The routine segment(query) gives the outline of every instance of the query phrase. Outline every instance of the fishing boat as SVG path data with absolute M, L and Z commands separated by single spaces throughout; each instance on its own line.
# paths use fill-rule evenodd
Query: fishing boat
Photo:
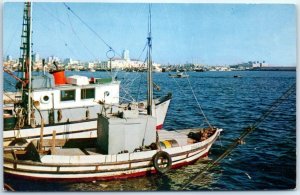
M 147 113 L 141 115 L 136 108 L 128 109 L 118 108 L 117 112 L 105 113 L 99 113 L 97 119 L 97 138 L 65 139 L 56 139 L 56 132 L 53 131 L 53 139 L 44 139 L 42 135 L 40 139 L 29 142 L 23 139 L 17 139 L 11 142 L 4 149 L 4 173 L 7 175 L 27 179 L 43 181 L 87 181 L 119 179 L 132 177 L 143 176 L 154 173 L 165 173 L 172 168 L 178 168 L 193 163 L 202 157 L 207 156 L 212 145 L 218 137 L 222 129 L 217 128 L 210 125 L 206 128 L 187 129 L 174 131 L 160 130 L 156 130 L 157 117 L 153 116 L 153 96 L 152 65 L 151 52 L 152 54 L 151 22 L 149 22 L 149 30 L 147 40 L 148 45 L 147 58 L 148 73 L 147 80 Z M 151 21 L 151 10 L 149 6 L 149 21 Z
M 185 78 L 189 77 L 189 75 L 183 72 L 179 72 L 175 74 L 169 74 L 169 77 L 174 78 Z
M 15 138 L 25 138 L 29 140 L 40 138 L 40 131 L 42 128 L 44 137 L 51 137 L 54 128 L 57 134 L 57 138 L 85 138 L 96 137 L 97 121 L 97 113 L 102 112 L 111 112 L 105 108 L 107 104 L 114 104 L 112 109 L 120 107 L 129 107 L 134 104 L 139 105 L 139 112 L 146 112 L 147 104 L 143 102 L 133 102 L 121 104 L 119 95 L 120 83 L 121 82 L 112 77 L 104 78 L 89 78 L 85 76 L 75 75 L 66 77 L 64 69 L 59 68 L 58 64 L 54 63 L 54 67 L 49 74 L 44 71 L 44 75 L 33 76 L 31 70 L 32 70 L 31 49 L 31 2 L 25 2 L 23 21 L 22 44 L 22 56 L 20 60 L 22 66 L 23 78 L 18 78 L 11 72 L 4 68 L 4 71 L 18 80 L 17 84 L 19 91 L 14 93 L 5 94 L 3 112 L 4 126 L 3 131 L 4 145 Z M 156 106 L 153 112 L 157 119 L 156 129 L 162 128 L 172 95 L 168 94 L 165 96 L 153 100 Z

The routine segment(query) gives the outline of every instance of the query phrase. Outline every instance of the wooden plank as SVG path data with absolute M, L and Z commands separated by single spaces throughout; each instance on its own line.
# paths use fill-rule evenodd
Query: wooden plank
M 56 132 L 54 129 L 53 133 L 51 147 L 51 148 L 54 152 L 55 147 L 55 143 L 56 139 L 55 141 L 56 136 Z
M 55 146 L 56 146 L 60 147 L 65 145 L 66 141 L 66 139 L 54 139 L 56 140 L 50 139 L 44 139 L 43 141 L 44 141 L 43 143 L 43 147 L 51 147 L 53 145 L 53 141 L 55 142 Z

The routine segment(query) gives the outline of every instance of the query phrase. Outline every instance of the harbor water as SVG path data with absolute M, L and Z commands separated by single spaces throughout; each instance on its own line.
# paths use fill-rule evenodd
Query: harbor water
M 112 181 L 97 181 L 86 183 L 42 183 L 38 181 L 27 181 L 4 177 L 4 181 L 17 191 L 175 191 L 182 190 L 181 186 L 187 182 L 205 166 L 224 152 L 227 146 L 238 137 L 245 128 L 254 123 L 269 106 L 287 90 L 290 86 L 296 82 L 296 71 L 247 71 L 211 72 L 188 72 L 190 78 L 169 78 L 168 73 L 154 73 L 154 83 L 160 87 L 160 91 L 155 90 L 153 95 L 158 96 L 171 92 L 173 96 L 163 129 L 171 130 L 207 126 L 193 94 L 194 93 L 210 124 L 223 129 L 220 137 L 212 147 L 208 157 L 193 164 L 176 170 L 172 170 L 164 175 L 151 175 L 144 177 Z M 240 145 L 220 163 L 197 180 L 191 183 L 185 190 L 200 191 L 249 190 L 271 190 L 294 189 L 296 185 L 296 93 L 293 93 L 267 118 L 244 140 L 245 144 Z M 121 90 L 122 101 L 142 100 L 146 98 L 145 91 L 146 73 L 129 72 L 118 72 L 113 75 L 122 82 Z M 91 77 L 99 77 L 108 76 L 108 72 L 89 72 L 85 71 L 77 72 L 67 71 L 67 75 L 81 74 Z M 4 74 L 4 90 L 8 91 L 13 89 L 7 80 L 14 81 Z

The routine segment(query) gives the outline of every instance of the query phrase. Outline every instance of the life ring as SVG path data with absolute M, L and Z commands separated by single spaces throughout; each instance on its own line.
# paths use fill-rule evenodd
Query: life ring
M 160 173 L 165 173 L 171 169 L 172 164 L 172 160 L 170 156 L 167 152 L 163 151 L 160 151 L 156 153 L 153 158 L 153 164 L 155 169 Z

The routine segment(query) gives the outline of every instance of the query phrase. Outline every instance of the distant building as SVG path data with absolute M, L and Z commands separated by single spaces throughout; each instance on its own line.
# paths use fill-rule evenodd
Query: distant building
M 51 63 L 52 63 L 53 59 L 51 56 L 47 58 L 46 61 L 46 62 Z
M 252 62 L 246 62 L 248 63 L 244 63 L 233 65 L 228 66 L 233 70 L 248 70 L 252 68 Z
M 91 62 L 89 62 L 88 64 L 87 62 L 87 67 L 90 69 L 94 69 L 95 68 L 95 64 Z
M 64 60 L 64 64 L 75 65 L 79 64 L 80 62 L 78 60 L 74 60 L 70 58 L 67 58 Z
M 129 52 L 129 50 L 123 50 L 123 53 L 122 58 L 127 61 L 130 61 Z
M 35 62 L 35 63 L 39 61 L 40 59 L 40 57 L 38 53 L 34 53 L 36 54 L 33 54 L 33 62 Z
M 54 56 L 49 56 L 46 61 L 46 62 L 51 63 L 54 61 L 59 62 L 60 60 L 58 57 Z
M 260 61 L 256 61 L 252 62 L 252 67 L 254 68 L 261 67 L 259 68 L 264 67 L 268 67 L 269 66 L 265 61 L 259 62 Z
M 64 61 L 65 64 L 72 64 L 72 59 L 70 58 L 66 58 Z
M 6 60 L 7 61 L 12 61 L 12 56 L 11 55 L 7 55 Z
M 111 62 L 112 69 L 118 69 L 135 68 L 139 68 L 143 66 L 145 66 L 144 62 L 134 59 L 130 60 L 126 60 L 122 58 L 113 58 Z M 100 67 L 103 68 L 110 68 L 110 62 L 109 60 L 107 61 L 103 61 L 100 63 Z M 160 64 L 153 63 L 153 66 L 157 66 L 155 67 L 160 68 Z

